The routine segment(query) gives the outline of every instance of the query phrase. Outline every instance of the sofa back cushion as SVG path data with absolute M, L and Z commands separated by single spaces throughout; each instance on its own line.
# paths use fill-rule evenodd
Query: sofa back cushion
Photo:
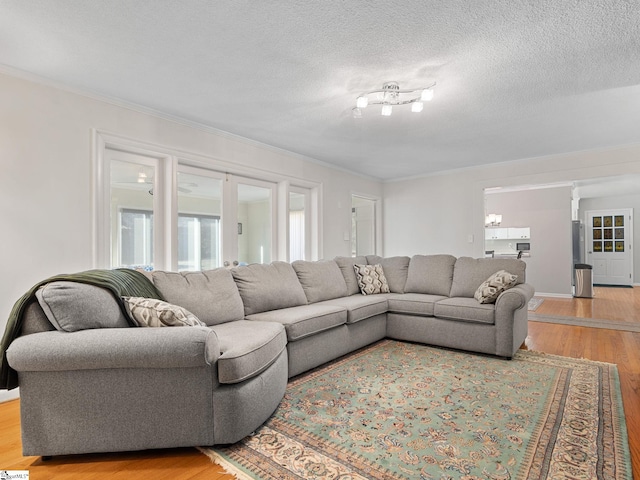
M 291 264 L 295 271 L 309 303 L 313 303 L 348 296 L 348 291 L 346 282 L 337 263 L 334 260 L 310 262 L 297 260 Z
M 443 254 L 441 255 L 416 255 L 412 257 L 409 266 L 407 279 L 404 291 L 407 293 L 416 293 L 448 296 L 450 292 L 453 279 L 456 257 L 449 255 Z
M 339 267 L 347 286 L 348 295 L 360 294 L 361 293 L 360 289 L 354 268 L 354 264 L 367 264 L 367 260 L 365 256 L 349 257 L 345 257 L 337 256 L 334 260 Z
M 504 259 L 482 258 L 476 259 L 468 257 L 461 257 L 456 260 L 450 297 L 473 297 L 478 287 L 492 275 L 501 270 L 505 270 L 510 273 L 519 276 L 515 284 L 520 284 L 525 282 L 525 275 L 526 263 L 518 259 Z
M 407 279 L 410 257 L 406 256 L 402 256 L 388 257 L 384 258 L 376 255 L 368 255 L 366 257 L 368 265 L 374 265 L 379 264 L 381 265 L 388 283 L 389 287 L 391 293 L 404 293 L 404 290 Z
M 129 322 L 123 311 L 119 302 L 108 289 L 79 282 L 65 281 L 56 281 L 45 285 L 36 291 L 36 297 L 47 318 L 57 330 L 71 332 L 87 329 L 104 328 L 126 328 L 130 326 Z
M 155 285 L 169 303 L 181 306 L 193 314 L 208 326 L 244 319 L 243 303 L 231 273 L 226 269 L 220 268 L 198 272 L 174 272 L 156 271 L 152 272 L 152 278 Z
M 307 304 L 307 299 L 294 269 L 289 263 L 276 261 L 270 264 L 255 264 L 233 268 L 232 273 L 243 302 L 245 316 L 257 313 Z

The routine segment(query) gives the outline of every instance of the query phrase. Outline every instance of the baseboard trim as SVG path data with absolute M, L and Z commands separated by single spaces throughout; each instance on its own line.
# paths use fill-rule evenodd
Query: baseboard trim
M 8 391 L 4 390 L 0 391 L 0 403 L 1 403 L 13 400 L 19 398 L 19 388 L 18 388 Z

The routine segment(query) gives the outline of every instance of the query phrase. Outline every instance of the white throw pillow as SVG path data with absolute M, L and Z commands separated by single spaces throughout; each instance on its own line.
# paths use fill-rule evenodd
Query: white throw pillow
M 184 308 L 157 299 L 138 297 L 122 297 L 127 311 L 136 325 L 142 327 L 188 326 L 207 326 L 193 314 Z
M 510 273 L 504 270 L 500 270 L 492 275 L 484 282 L 479 286 L 474 295 L 474 298 L 481 304 L 495 303 L 499 295 L 504 291 L 516 285 L 518 276 Z
M 367 295 L 385 293 L 390 293 L 389 286 L 381 265 L 380 264 L 370 265 L 366 265 L 354 264 L 354 268 L 360 289 L 363 295 Z

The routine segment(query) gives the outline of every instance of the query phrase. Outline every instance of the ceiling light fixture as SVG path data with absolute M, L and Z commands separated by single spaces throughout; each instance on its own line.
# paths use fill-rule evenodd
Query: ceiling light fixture
M 376 90 L 364 93 L 356 98 L 356 105 L 352 110 L 353 118 L 362 118 L 362 109 L 366 108 L 370 105 L 382 105 L 381 116 L 390 116 L 392 112 L 393 106 L 411 105 L 411 111 L 415 113 L 421 112 L 424 106 L 423 102 L 432 100 L 434 96 L 434 92 L 435 82 L 428 86 L 415 89 L 405 90 L 401 90 L 397 82 L 388 82 L 383 84 L 382 90 Z

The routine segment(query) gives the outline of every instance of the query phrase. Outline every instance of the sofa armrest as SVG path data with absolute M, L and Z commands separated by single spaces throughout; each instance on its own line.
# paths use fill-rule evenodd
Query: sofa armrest
M 8 364 L 16 371 L 59 371 L 105 369 L 144 369 L 198 367 L 215 363 L 220 354 L 220 347 L 218 338 L 214 331 L 205 327 L 135 328 L 111 328 L 84 330 L 72 333 L 55 331 L 37 333 L 20 337 L 11 343 L 7 351 Z
M 532 285 L 524 283 L 515 286 L 501 293 L 496 301 L 496 311 L 511 312 L 527 306 L 529 301 L 534 295 L 535 291 Z

